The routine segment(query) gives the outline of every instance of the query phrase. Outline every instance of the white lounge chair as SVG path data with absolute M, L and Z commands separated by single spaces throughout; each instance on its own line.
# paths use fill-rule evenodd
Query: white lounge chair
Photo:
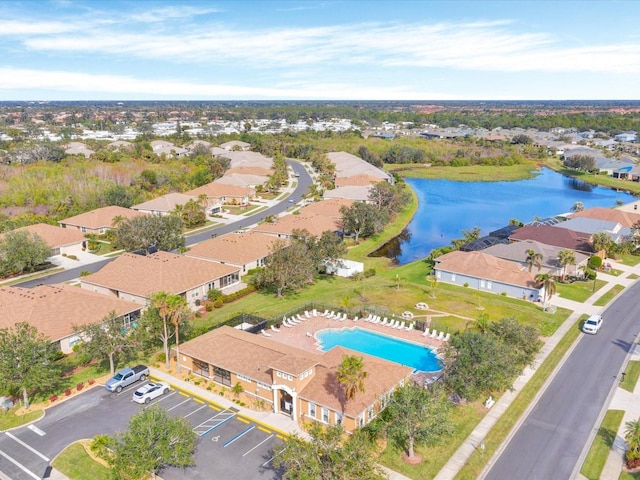
M 333 319 L 335 314 L 334 310 L 333 312 L 332 310 L 327 316 L 328 318 Z
M 311 318 L 311 315 L 309 311 L 306 311 L 305 310 L 304 315 L 307 319 Z
M 400 325 L 397 327 L 396 328 L 400 330 L 404 329 L 405 327 L 405 323 L 403 320 Z
M 430 332 L 429 328 L 426 328 L 422 334 L 423 338 L 424 336 L 428 336 L 430 333 Z
M 314 317 L 318 316 L 318 314 L 317 309 L 313 309 L 312 314 Z
M 410 331 L 414 329 L 414 322 L 411 322 L 408 327 L 406 327 L 405 331 Z
M 271 337 L 271 334 L 267 333 L 265 330 L 261 330 L 261 334 L 266 337 Z
M 384 317 L 381 323 L 383 325 L 387 324 L 388 322 L 388 318 L 386 317 Z
M 450 333 L 447 333 L 443 339 L 443 341 L 449 341 L 450 339 Z
M 400 320 L 396 320 L 390 324 L 389 325 L 390 328 L 397 328 L 400 324 Z
M 297 314 L 296 317 L 300 322 L 304 321 L 306 319 L 303 317 L 299 314 Z
M 438 336 L 437 339 L 438 340 L 442 340 L 444 339 L 444 335 L 445 335 L 443 331 L 441 331 Z
M 347 315 L 348 314 L 344 313 L 337 319 L 342 322 L 346 320 L 347 319 Z
M 435 329 L 432 330 L 431 338 L 435 338 L 437 337 L 438 331 Z
M 310 332 L 306 332 L 306 336 L 309 337 L 313 337 L 313 336 Z
M 359 319 L 358 315 L 357 317 L 356 315 L 353 319 L 354 322 L 357 322 Z
M 270 328 L 273 332 L 278 333 L 280 330 L 273 325 L 272 324 Z
M 327 310 L 325 310 L 321 315 L 321 316 L 326 317 L 328 315 L 329 311 Z

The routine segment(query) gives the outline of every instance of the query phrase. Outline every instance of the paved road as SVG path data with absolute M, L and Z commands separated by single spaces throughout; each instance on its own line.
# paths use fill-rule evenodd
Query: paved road
M 613 387 L 618 381 L 617 375 L 640 329 L 640 304 L 636 301 L 640 293 L 640 283 L 636 283 L 624 291 L 604 313 L 604 324 L 597 336 L 583 335 L 579 342 L 542 396 L 484 478 L 492 480 L 516 479 L 543 480 L 562 480 L 571 478 L 590 434 Z
M 267 209 L 238 221 L 186 237 L 185 240 L 187 246 L 195 244 L 211 238 L 213 235 L 220 236 L 255 224 L 261 221 L 266 217 L 270 215 L 276 215 L 288 209 L 291 205 L 287 198 L 284 201 Z M 32 288 L 41 284 L 49 284 L 64 283 L 79 277 L 81 272 L 86 271 L 95 273 L 116 257 L 111 257 L 98 262 L 67 270 L 17 284 L 15 286 L 27 288 Z M 299 202 L 307 191 L 309 187 L 313 182 L 311 177 L 303 166 L 295 161 L 287 160 L 287 162 L 299 176 L 297 179 L 298 182 L 294 191 L 289 198 Z

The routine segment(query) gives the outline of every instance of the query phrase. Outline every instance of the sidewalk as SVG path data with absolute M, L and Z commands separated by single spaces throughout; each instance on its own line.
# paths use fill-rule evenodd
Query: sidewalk
M 601 312 L 605 307 L 595 306 L 594 302 L 609 291 L 617 284 L 628 286 L 637 280 L 627 278 L 631 273 L 640 274 L 640 265 L 632 267 L 609 261 L 615 269 L 623 272 L 619 277 L 598 272 L 598 279 L 608 282 L 583 303 L 565 299 L 555 295 L 549 303 L 555 306 L 569 309 L 573 312 L 551 337 L 549 337 L 534 360 L 533 367 L 527 367 L 515 381 L 512 390 L 506 391 L 494 405 L 436 476 L 434 480 L 453 480 L 476 449 L 480 447 L 485 437 L 535 373 L 535 367 L 542 364 L 558 343 L 581 315 L 586 314 L 590 315 Z M 610 408 L 627 409 L 613 406 L 618 404 L 630 407 L 621 426 L 622 431 L 628 415 L 632 419 L 637 419 L 640 415 L 640 387 L 636 386 L 636 391 L 639 397 L 629 400 L 630 393 L 618 388 Z M 499 455 L 519 426 L 551 381 L 563 362 L 561 362 L 554 371 L 529 405 L 502 444 L 494 454 L 494 458 Z M 617 452 L 615 443 L 610 455 L 602 479 L 615 479 L 619 477 L 622 461 L 621 454 Z M 624 442 L 619 432 L 616 442 L 624 447 Z M 606 477 L 605 473 L 617 468 L 617 474 Z M 581 337 L 578 339 L 567 353 L 566 358 L 571 352 Z

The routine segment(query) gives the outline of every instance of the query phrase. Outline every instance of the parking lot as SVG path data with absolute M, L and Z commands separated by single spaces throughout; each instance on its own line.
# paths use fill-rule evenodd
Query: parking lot
M 225 478 L 244 479 L 274 479 L 279 477 L 271 466 L 273 453 L 281 450 L 282 438 L 280 434 L 241 415 L 233 408 L 227 409 L 182 391 L 172 389 L 169 393 L 152 401 L 149 405 L 158 405 L 172 415 L 186 418 L 192 425 L 199 438 L 196 460 L 197 464 L 186 472 L 170 468 L 162 472 L 164 480 Z M 144 384 L 139 383 L 129 387 L 118 394 L 108 392 L 103 388 L 97 387 L 48 409 L 45 417 L 31 425 L 0 434 L 0 480 L 26 480 L 48 478 L 50 461 L 70 443 L 99 434 L 112 434 L 126 429 L 130 416 L 146 406 L 132 402 L 132 392 Z

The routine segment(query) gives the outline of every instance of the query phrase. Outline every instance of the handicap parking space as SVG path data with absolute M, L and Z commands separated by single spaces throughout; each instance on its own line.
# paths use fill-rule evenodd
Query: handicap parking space
M 279 478 L 271 465 L 273 454 L 282 449 L 282 434 L 241 415 L 236 408 L 225 408 L 213 402 L 209 402 L 181 391 L 171 391 L 177 395 L 161 398 L 158 404 L 172 415 L 185 418 L 193 425 L 193 429 L 199 438 L 195 459 L 196 465 L 184 471 L 173 468 L 163 470 L 162 477 L 166 480 L 176 480 L 186 478 L 197 480 L 214 478 L 255 479 L 272 479 Z

